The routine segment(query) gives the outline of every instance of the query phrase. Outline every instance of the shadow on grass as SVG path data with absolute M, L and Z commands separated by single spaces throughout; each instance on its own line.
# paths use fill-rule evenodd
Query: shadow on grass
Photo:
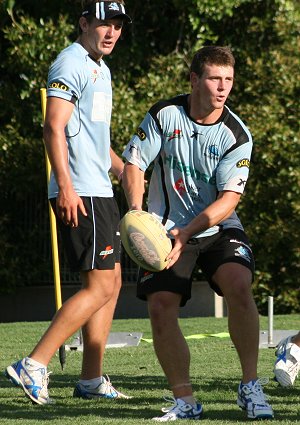
M 53 374 L 51 378 L 49 389 L 50 395 L 54 396 L 55 404 L 42 406 L 33 404 L 24 394 L 20 388 L 14 388 L 6 378 L 1 376 L 0 381 L 1 392 L 0 403 L 0 419 L 10 419 L 45 420 L 78 418 L 83 416 L 104 418 L 142 420 L 162 415 L 160 408 L 169 405 L 162 398 L 168 391 L 166 381 L 163 376 L 137 376 L 111 375 L 111 380 L 114 386 L 123 392 L 135 398 L 129 399 L 108 400 L 104 399 L 96 400 L 79 400 L 72 397 L 74 385 L 78 378 L 76 375 L 67 374 L 59 375 Z M 199 380 L 193 379 L 193 385 L 196 395 L 204 406 L 204 419 L 243 422 L 249 422 L 245 413 L 236 406 L 237 379 L 234 377 L 229 379 L 215 378 Z M 292 423 L 300 418 L 297 412 L 282 408 L 282 403 L 289 407 L 291 402 L 298 406 L 300 392 L 299 388 L 285 389 L 280 388 L 273 382 L 265 389 L 268 395 L 275 412 L 276 420 L 288 420 Z

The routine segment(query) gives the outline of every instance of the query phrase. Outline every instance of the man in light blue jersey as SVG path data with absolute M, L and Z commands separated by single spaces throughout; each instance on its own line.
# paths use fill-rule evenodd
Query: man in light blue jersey
M 148 195 L 148 210 L 157 216 L 166 227 L 173 241 L 173 249 L 167 258 L 169 262 L 165 270 L 157 273 L 151 273 L 141 270 L 137 288 L 137 296 L 147 301 L 151 321 L 155 351 L 174 396 L 174 404 L 164 416 L 153 418 L 161 422 L 179 419 L 202 419 L 202 406 L 194 398 L 189 372 L 190 358 L 189 350 L 178 323 L 179 308 L 184 305 L 191 296 L 192 273 L 196 265 L 200 267 L 214 291 L 225 298 L 228 309 L 229 332 L 239 356 L 242 372 L 242 379 L 238 388 L 237 405 L 247 411 L 247 416 L 252 419 L 273 417 L 273 411 L 266 399 L 257 372 L 259 333 L 259 319 L 251 288 L 254 271 L 254 258 L 242 225 L 235 211 L 246 184 L 248 177 L 253 138 L 246 126 L 225 104 L 233 85 L 235 60 L 229 47 L 208 46 L 201 49 L 194 55 L 190 70 L 191 93 L 158 102 L 148 112 L 123 154 L 126 159 L 123 184 L 130 209 L 143 209 L 144 174 L 150 164 L 154 163 Z
M 74 389 L 74 396 L 84 398 L 129 398 L 112 387 L 109 379 L 103 377 L 102 367 L 104 351 L 121 285 L 119 221 L 119 213 L 113 194 L 109 171 L 120 177 L 123 170 L 123 162 L 110 147 L 110 125 L 112 105 L 111 74 L 102 57 L 111 53 L 121 34 L 124 22 L 131 22 L 125 11 L 123 1 L 105 1 L 83 0 L 82 5 L 82 14 L 79 20 L 79 37 L 75 42 L 61 52 L 50 67 L 47 88 L 47 108 L 44 126 L 44 138 L 52 170 L 48 191 L 50 201 L 56 216 L 68 260 L 72 269 L 79 272 L 82 280 L 82 289 L 66 301 L 54 317 L 50 326 L 30 355 L 6 368 L 7 377 L 22 388 L 35 404 L 46 404 L 51 402 L 47 390 L 48 376 L 47 367 L 52 357 L 60 346 L 82 326 L 84 348 L 81 378 Z

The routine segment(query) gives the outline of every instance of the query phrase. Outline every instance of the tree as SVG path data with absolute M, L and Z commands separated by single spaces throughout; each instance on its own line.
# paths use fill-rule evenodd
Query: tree
M 110 57 L 106 58 L 112 71 L 114 90 L 114 105 L 112 125 L 112 143 L 120 154 L 145 113 L 156 100 L 189 90 L 188 71 L 191 58 L 195 50 L 203 45 L 216 44 L 231 46 L 236 58 L 236 80 L 229 106 L 243 118 L 254 136 L 254 150 L 249 182 L 238 212 L 252 241 L 256 259 L 255 295 L 261 312 L 266 312 L 267 295 L 275 295 L 278 312 L 300 312 L 299 287 L 299 179 L 299 46 L 300 6 L 298 0 L 223 0 L 222 6 L 215 0 L 144 0 L 127 0 L 126 5 L 134 23 L 125 29 L 124 36 Z M 44 165 L 41 138 L 41 116 L 38 89 L 46 84 L 48 66 L 60 50 L 77 37 L 74 27 L 80 12 L 80 1 L 67 0 L 63 2 L 56 1 L 41 3 L 37 9 L 33 0 L 18 1 L 18 10 L 13 0 L 5 0 L 0 11 L 2 61 L 0 67 L 0 99 L 6 108 L 0 108 L 0 119 L 3 124 L 0 139 L 0 178 L 1 202 L 0 241 L 4 247 L 0 259 L 8 266 L 1 271 L 2 288 L 22 284 L 25 268 L 27 276 L 26 284 L 37 281 L 39 274 L 48 266 L 46 261 L 36 273 L 27 265 L 36 261 L 36 247 L 41 236 L 38 230 L 31 227 L 29 234 L 13 223 L 22 222 L 24 216 L 20 208 L 16 208 L 14 197 L 21 203 L 39 191 L 45 195 Z M 33 241 L 26 258 L 18 253 L 29 239 Z M 42 198 L 36 208 L 42 214 L 44 206 Z

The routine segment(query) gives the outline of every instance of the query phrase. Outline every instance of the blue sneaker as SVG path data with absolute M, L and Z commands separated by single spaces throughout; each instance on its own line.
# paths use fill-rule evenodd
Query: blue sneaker
M 250 383 L 252 384 L 244 384 L 241 382 L 238 388 L 238 392 L 237 405 L 244 410 L 246 410 L 248 418 L 253 419 L 271 419 L 274 417 L 272 408 L 268 402 L 261 385 L 267 383 L 267 380 L 258 379 Z
M 201 404 L 197 402 L 196 407 L 192 405 L 179 398 L 176 399 L 172 397 L 170 399 L 166 398 L 167 401 L 171 401 L 175 404 L 169 408 L 163 408 L 162 411 L 167 413 L 160 417 L 156 417 L 152 418 L 152 420 L 160 422 L 173 421 L 179 419 L 201 420 L 203 413 L 203 409 Z
M 81 398 L 86 399 L 97 399 L 101 398 L 112 399 L 120 399 L 118 398 L 129 399 L 133 397 L 128 396 L 116 390 L 111 383 L 109 378 L 106 374 L 106 378 L 101 377 L 101 382 L 96 388 L 92 388 L 86 385 L 84 385 L 79 382 L 76 385 L 73 393 L 73 397 Z
M 6 368 L 5 373 L 6 377 L 15 385 L 21 387 L 24 391 L 26 396 L 30 398 L 33 402 L 40 405 L 45 404 L 51 403 L 48 393 L 47 387 L 49 379 L 49 373 L 47 373 L 47 368 L 38 368 L 30 362 L 30 358 L 27 357 L 11 365 Z

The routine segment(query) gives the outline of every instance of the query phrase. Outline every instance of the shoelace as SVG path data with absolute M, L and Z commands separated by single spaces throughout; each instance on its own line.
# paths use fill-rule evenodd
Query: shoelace
M 133 397 L 129 396 L 128 396 L 120 392 L 114 388 L 112 384 L 108 375 L 106 374 L 104 379 L 105 381 L 100 385 L 104 385 L 105 387 L 105 391 L 110 393 L 111 394 L 117 394 L 117 397 L 129 399 Z
M 282 360 L 285 361 L 285 360 L 287 345 L 290 341 L 288 340 L 289 341 L 285 341 L 281 344 L 276 347 L 275 355 L 278 357 L 278 360 Z
M 37 382 L 40 383 L 40 390 L 39 397 L 46 400 L 47 402 L 47 404 L 55 404 L 55 401 L 49 397 L 48 389 L 49 379 L 49 375 L 53 373 L 51 372 L 53 371 L 47 372 L 41 377 L 41 373 L 35 370 L 33 375 Z
M 49 377 L 51 373 L 52 375 L 52 371 L 48 372 L 46 372 L 46 373 L 42 378 L 42 383 L 41 388 L 42 386 L 40 393 L 41 394 L 47 399 L 49 399 L 48 387 L 49 381 Z
M 114 393 L 118 394 L 118 392 L 113 386 L 108 375 L 105 375 L 104 382 L 102 382 L 101 386 L 103 385 L 105 388 L 105 392 L 107 393 L 114 394 Z
M 174 397 L 170 396 L 163 396 L 163 398 L 167 403 L 171 403 L 173 404 L 169 407 L 164 407 L 160 410 L 164 413 L 167 413 L 174 409 L 177 405 L 176 399 Z
M 267 397 L 264 393 L 262 387 L 263 386 L 268 384 L 269 382 L 269 378 L 260 378 L 250 388 L 251 394 L 252 403 L 257 404 L 262 404 L 262 402 L 265 403 L 267 402 Z

